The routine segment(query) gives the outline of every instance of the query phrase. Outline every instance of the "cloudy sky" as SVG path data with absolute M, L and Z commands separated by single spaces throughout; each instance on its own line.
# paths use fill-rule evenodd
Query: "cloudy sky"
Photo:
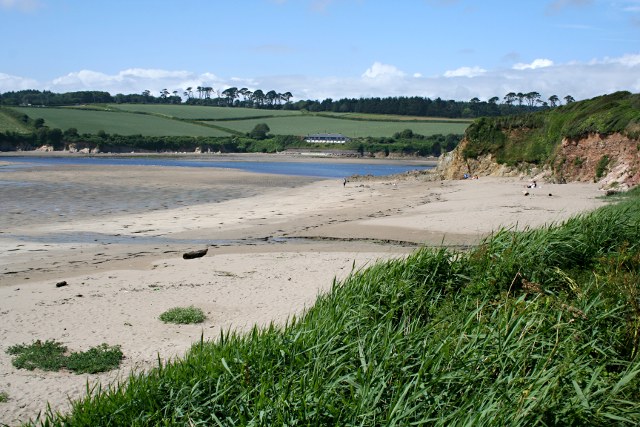
M 30 89 L 57 91 L 96 90 L 129 94 L 150 90 L 156 97 L 163 88 L 181 93 L 188 87 L 209 86 L 221 91 L 232 86 L 292 93 L 295 100 L 353 97 L 418 96 L 459 100 L 501 98 L 508 92 L 539 92 L 543 97 L 571 95 L 577 100 L 621 90 L 640 92 L 640 0 L 244 0 L 0 0 L 0 92 Z

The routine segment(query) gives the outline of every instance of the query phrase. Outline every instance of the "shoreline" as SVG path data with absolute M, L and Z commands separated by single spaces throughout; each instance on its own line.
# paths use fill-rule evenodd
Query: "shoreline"
M 168 152 L 160 153 L 156 152 L 106 153 L 87 153 L 67 151 L 42 151 L 33 150 L 29 151 L 14 151 L 0 152 L 0 157 L 67 157 L 71 158 L 86 157 L 106 158 L 110 157 L 123 158 L 158 157 L 192 159 L 211 159 L 231 161 L 262 161 L 266 160 L 271 161 L 293 162 L 326 161 L 345 163 L 375 163 L 382 162 L 390 164 L 410 164 L 414 163 L 418 166 L 436 166 L 439 159 L 432 157 L 385 157 L 385 158 L 344 155 L 329 150 L 314 152 L 293 152 L 289 151 L 273 153 L 217 153 L 211 152 L 207 153 L 187 152 Z M 1 160 L 0 166 L 3 166 Z
M 94 216 L 80 214 L 62 219 L 19 223 L 0 232 L 0 243 L 5 250 L 0 253 L 0 341 L 0 392 L 8 393 L 9 401 L 0 404 L 0 423 L 14 425 L 44 410 L 48 400 L 54 410 L 66 410 L 68 397 L 77 398 L 86 392 L 86 382 L 107 384 L 130 373 L 156 366 L 158 357 L 164 360 L 182 355 L 196 340 L 217 338 L 221 330 L 246 330 L 253 325 L 280 324 L 313 304 L 318 293 L 329 291 L 334 278 L 341 280 L 352 271 L 379 261 L 404 257 L 421 245 L 462 247 L 472 245 L 501 226 L 534 227 L 563 220 L 606 204 L 595 184 L 545 184 L 523 196 L 525 182 L 516 178 L 485 178 L 461 181 L 429 181 L 420 176 L 380 177 L 343 184 L 342 180 L 322 179 L 291 187 L 287 179 L 226 170 L 218 173 L 188 167 L 167 178 L 162 170 L 129 167 L 110 182 L 101 168 L 83 169 L 82 173 L 42 168 L 28 172 L 39 180 L 56 182 L 83 183 L 89 190 L 65 195 L 63 187 L 51 199 L 96 194 L 103 204 L 118 204 L 122 193 L 164 200 L 169 194 L 194 192 L 194 198 L 162 209 L 139 212 L 118 212 Z M 75 352 L 100 344 L 121 345 L 125 358 L 120 370 L 96 375 L 17 370 L 5 350 L 11 345 L 38 340 L 56 339 Z M 258 193 L 213 203 L 192 203 L 201 195 L 196 191 L 224 178 L 239 186 L 263 185 Z M 190 305 L 201 306 L 209 318 L 201 325 L 165 325 L 157 317 L 166 308 Z M 191 260 L 182 259 L 182 252 L 207 247 L 207 256 Z M 58 289 L 55 283 L 65 280 L 69 285 Z

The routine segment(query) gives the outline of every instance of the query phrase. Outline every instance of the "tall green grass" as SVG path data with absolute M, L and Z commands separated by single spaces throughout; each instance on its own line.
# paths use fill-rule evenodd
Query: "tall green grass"
M 523 231 L 501 230 L 470 252 L 423 248 L 404 259 L 377 263 L 338 282 L 302 316 L 282 327 L 272 326 L 244 334 L 225 332 L 214 342 L 199 342 L 184 356 L 141 375 L 134 375 L 117 387 L 93 390 L 93 396 L 74 402 L 70 414 L 48 413 L 39 422 L 44 425 L 216 425 L 220 426 L 329 425 L 389 426 L 428 425 L 444 426 L 471 425 L 529 426 L 536 425 L 638 425 L 640 421 L 640 360 L 637 353 L 640 324 L 640 191 L 633 191 L 628 199 L 558 225 Z

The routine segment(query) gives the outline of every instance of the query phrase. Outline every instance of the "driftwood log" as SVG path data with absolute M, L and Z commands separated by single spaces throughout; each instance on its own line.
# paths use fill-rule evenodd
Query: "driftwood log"
M 208 248 L 204 248 L 206 249 L 192 251 L 184 253 L 183 255 L 183 259 L 191 259 L 198 258 L 202 257 L 206 255 L 208 251 Z

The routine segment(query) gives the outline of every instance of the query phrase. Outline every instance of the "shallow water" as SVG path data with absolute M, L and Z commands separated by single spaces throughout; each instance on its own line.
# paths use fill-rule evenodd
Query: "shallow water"
M 302 162 L 270 160 L 254 160 L 250 161 L 234 159 L 221 160 L 217 158 L 198 159 L 155 156 L 149 157 L 138 156 L 134 157 L 114 157 L 102 156 L 98 157 L 40 156 L 0 156 L 0 161 L 13 162 L 17 165 L 0 168 L 0 172 L 30 165 L 35 166 L 50 166 L 71 165 L 94 166 L 158 166 L 171 168 L 180 167 L 211 168 L 225 168 L 236 169 L 248 172 L 323 178 L 339 178 L 357 175 L 369 175 L 378 176 L 398 174 L 413 170 L 423 170 L 430 169 L 434 166 L 417 163 L 388 162 L 384 161 L 332 162 L 330 158 L 323 161 L 306 161 Z

